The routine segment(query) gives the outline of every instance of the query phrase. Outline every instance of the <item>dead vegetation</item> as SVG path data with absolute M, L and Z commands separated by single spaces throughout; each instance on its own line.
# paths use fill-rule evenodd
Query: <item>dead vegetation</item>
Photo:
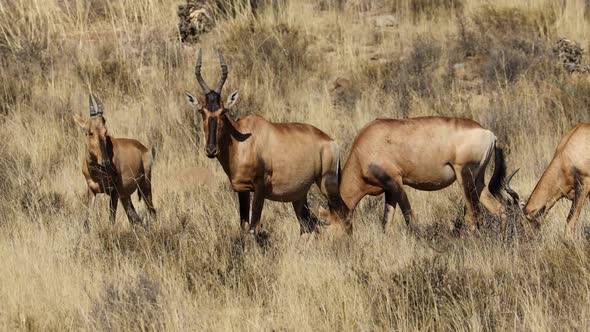
M 568 71 L 569 64 L 584 66 L 589 41 L 586 1 L 428 1 L 256 1 L 209 2 L 216 14 L 215 25 L 198 35 L 197 44 L 183 43 L 178 28 L 178 3 L 154 0 L 100 1 L 74 0 L 20 0 L 0 3 L 0 262 L 1 330 L 430 330 L 588 330 L 590 273 L 587 214 L 582 214 L 579 233 L 572 239 L 564 238 L 562 221 L 570 205 L 560 204 L 550 213 L 540 234 L 532 232 L 513 210 L 509 235 L 500 236 L 497 226 L 484 219 L 480 237 L 460 237 L 457 230 L 463 218 L 459 187 L 435 193 L 408 191 L 419 221 L 407 229 L 399 213 L 385 235 L 381 231 L 382 198 L 363 199 L 354 216 L 354 236 L 346 241 L 302 241 L 290 205 L 267 203 L 261 225 L 268 235 L 263 245 L 250 243 L 238 236 L 237 202 L 219 165 L 204 156 L 200 120 L 185 105 L 183 91 L 195 89 L 194 64 L 197 48 L 203 47 L 205 79 L 219 75 L 214 49 L 223 48 L 230 69 L 227 90 L 240 89 L 237 115 L 255 112 L 274 121 L 294 121 L 315 124 L 340 142 L 343 161 L 358 129 L 376 117 L 439 115 L 470 117 L 493 130 L 506 151 L 509 170 L 522 168 L 512 185 L 520 192 L 530 192 L 547 164 L 560 137 L 577 122 L 590 120 L 590 81 L 587 74 Z M 121 212 L 114 227 L 107 222 L 106 199 L 98 199 L 89 234 L 83 232 L 85 183 L 79 169 L 83 137 L 71 120 L 71 114 L 85 114 L 89 88 L 103 96 L 109 110 L 109 131 L 117 137 L 132 137 L 158 149 L 154 169 L 154 195 L 160 218 L 148 230 L 127 225 Z M 576 43 L 552 52 L 563 36 Z M 325 203 L 313 192 L 312 208 Z M 374 24 L 383 15 L 385 24 Z

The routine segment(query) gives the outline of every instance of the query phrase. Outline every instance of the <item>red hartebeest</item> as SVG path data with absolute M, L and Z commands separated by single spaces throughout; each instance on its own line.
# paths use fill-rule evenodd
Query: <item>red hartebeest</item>
M 585 199 L 589 196 L 590 190 L 590 123 L 583 123 L 577 125 L 562 138 L 555 151 L 553 158 L 536 185 L 526 204 L 520 200 L 519 195 L 511 189 L 509 183 L 516 171 L 506 181 L 506 190 L 521 207 L 527 219 L 536 226 L 540 226 L 539 219 L 549 211 L 558 200 L 565 197 L 573 202 L 566 220 L 567 221 L 566 232 L 572 232 L 583 206 Z
M 292 203 L 303 234 L 317 229 L 317 219 L 308 209 L 307 194 L 312 184 L 316 183 L 324 194 L 329 197 L 326 184 L 333 177 L 337 183 L 339 163 L 339 146 L 326 134 L 314 126 L 298 123 L 272 123 L 257 115 L 248 115 L 238 120 L 234 120 L 225 113 L 236 103 L 238 91 L 231 93 L 225 105 L 221 100 L 221 92 L 228 74 L 228 69 L 221 52 L 219 52 L 222 74 L 215 90 L 210 90 L 201 75 L 202 55 L 199 49 L 195 72 L 196 78 L 203 92 L 203 98 L 197 98 L 186 92 L 188 102 L 201 114 L 206 142 L 206 153 L 209 158 L 217 158 L 228 177 L 234 191 L 238 193 L 240 221 L 242 229 L 249 230 L 252 235 L 256 234 L 265 199 Z M 250 192 L 253 192 L 252 215 L 250 220 Z
M 333 224 L 343 226 L 346 232 L 352 233 L 351 215 L 359 201 L 366 195 L 379 195 L 385 192 L 385 208 L 383 220 L 383 227 L 392 220 L 396 204 L 400 205 L 406 223 L 410 223 L 413 215 L 404 185 L 420 190 L 433 191 L 442 189 L 457 181 L 462 188 L 467 209 L 470 229 L 474 230 L 477 226 L 475 213 L 478 201 L 504 223 L 506 218 L 503 206 L 495 197 L 501 187 L 501 180 L 506 172 L 502 150 L 496 147 L 496 137 L 492 132 L 481 127 L 477 122 L 467 119 L 443 117 L 421 117 L 410 119 L 376 119 L 362 128 L 353 143 L 349 157 L 343 168 L 339 185 L 340 198 L 335 205 L 330 204 L 329 210 L 320 209 L 320 218 L 329 225 Z M 490 159 L 495 153 L 495 168 L 488 187 L 484 182 L 485 169 Z
M 90 95 L 89 100 L 90 118 L 85 120 L 75 115 L 74 119 L 86 132 L 86 147 L 82 162 L 82 171 L 88 187 L 87 194 L 89 210 L 94 205 L 95 195 L 99 193 L 104 193 L 110 196 L 110 221 L 114 224 L 119 198 L 131 223 L 142 223 L 132 203 L 131 196 L 137 189 L 139 197 L 143 198 L 151 216 L 154 217 L 156 213 L 152 200 L 151 174 L 154 151 L 150 151 L 137 140 L 124 138 L 115 138 L 109 135 L 103 115 L 103 104 L 96 96 L 96 109 Z M 88 228 L 88 219 L 86 219 L 84 228 Z

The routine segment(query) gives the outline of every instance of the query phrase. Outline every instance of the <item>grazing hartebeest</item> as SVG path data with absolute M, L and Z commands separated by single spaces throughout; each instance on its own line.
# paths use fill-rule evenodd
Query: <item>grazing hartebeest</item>
M 392 219 L 396 204 L 400 204 L 406 223 L 411 221 L 413 214 L 403 186 L 407 185 L 420 190 L 433 191 L 445 188 L 456 180 L 462 186 L 471 230 L 477 227 L 475 215 L 478 200 L 491 212 L 498 216 L 504 225 L 506 217 L 503 206 L 494 196 L 500 189 L 505 170 L 503 151 L 496 147 L 496 136 L 490 131 L 483 128 L 476 122 L 468 119 L 441 117 L 421 117 L 410 119 L 376 119 L 362 128 L 353 143 L 350 155 L 342 171 L 339 189 L 341 197 L 335 205 L 330 204 L 329 210 L 320 209 L 320 218 L 328 224 L 342 225 L 347 233 L 352 233 L 351 215 L 358 203 L 364 196 L 385 193 L 385 208 L 383 220 L 383 228 Z M 488 187 L 484 183 L 485 168 L 495 151 L 495 168 Z
M 88 186 L 87 196 L 89 209 L 94 205 L 95 195 L 99 193 L 105 193 L 110 196 L 110 221 L 114 223 L 119 198 L 123 205 L 129 221 L 133 223 L 142 223 L 132 203 L 131 196 L 137 188 L 139 197 L 144 199 L 146 205 L 152 217 L 156 214 L 152 201 L 151 174 L 154 151 L 150 151 L 137 140 L 124 138 L 114 138 L 107 133 L 106 122 L 103 116 L 103 104 L 96 96 L 97 109 L 93 106 L 92 96 L 89 96 L 90 119 L 86 120 L 74 115 L 75 120 L 86 132 L 86 149 L 82 162 L 82 171 Z M 85 222 L 85 227 L 88 228 L 88 218 Z
M 566 220 L 567 222 L 566 231 L 572 232 L 584 203 L 590 192 L 590 124 L 583 123 L 577 125 L 562 138 L 556 149 L 552 160 L 534 188 L 526 204 L 520 200 L 519 195 L 511 189 L 509 183 L 516 171 L 505 182 L 506 190 L 521 207 L 523 212 L 528 220 L 538 227 L 540 226 L 539 218 L 545 215 L 559 199 L 566 197 L 573 202 Z
M 238 192 L 240 221 L 242 229 L 249 230 L 252 235 L 256 234 L 265 199 L 286 202 L 292 202 L 302 233 L 316 230 L 318 220 L 308 209 L 307 194 L 312 184 L 316 183 L 324 194 L 329 197 L 326 184 L 333 177 L 337 183 L 339 164 L 339 146 L 326 134 L 314 126 L 298 123 L 272 123 L 257 115 L 247 115 L 237 121 L 226 115 L 227 110 L 235 104 L 238 94 L 237 90 L 231 93 L 225 105 L 221 100 L 221 92 L 228 74 L 228 68 L 220 51 L 219 56 L 222 72 L 221 78 L 214 91 L 207 86 L 201 75 L 202 55 L 199 49 L 195 74 L 204 95 L 201 101 L 186 92 L 188 102 L 201 113 L 206 141 L 206 153 L 209 158 L 217 158 L 229 179 L 233 190 Z M 250 192 L 253 192 L 252 214 L 250 222 Z

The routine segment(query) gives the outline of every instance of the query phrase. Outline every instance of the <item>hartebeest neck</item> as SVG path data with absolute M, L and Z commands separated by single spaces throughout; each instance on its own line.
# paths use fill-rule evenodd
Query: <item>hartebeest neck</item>
M 243 140 L 239 137 L 240 133 L 239 126 L 238 122 L 231 119 L 227 116 L 223 116 L 221 121 L 224 121 L 224 129 L 221 133 L 221 135 L 218 139 L 219 149 L 220 147 L 220 152 L 217 157 L 217 158 L 225 172 L 229 175 L 232 173 L 230 171 L 235 161 L 236 151 L 239 145 Z
M 569 191 L 573 190 L 575 184 L 565 180 L 571 177 L 565 175 L 558 161 L 554 159 L 550 164 L 536 185 L 525 207 L 525 211 L 533 212 L 545 207 L 545 211 L 547 211 L 561 198 L 568 195 Z M 571 178 L 575 179 L 577 177 L 573 176 Z
M 343 217 L 350 217 L 351 215 L 362 198 L 368 194 L 363 188 L 362 178 L 360 176 L 360 170 L 357 164 L 349 158 L 346 163 L 341 173 L 341 176 L 339 188 L 340 194 L 342 201 L 338 209 L 339 214 Z

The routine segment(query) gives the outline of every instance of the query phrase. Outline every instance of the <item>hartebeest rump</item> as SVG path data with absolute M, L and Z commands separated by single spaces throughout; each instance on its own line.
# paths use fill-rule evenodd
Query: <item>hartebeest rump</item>
M 337 173 L 339 165 L 339 146 L 326 134 L 314 126 L 298 123 L 272 123 L 257 115 L 248 115 L 234 121 L 226 112 L 235 104 L 238 94 L 237 90 L 230 94 L 226 103 L 221 102 L 221 92 L 228 74 L 228 68 L 220 51 L 219 56 L 222 72 L 221 78 L 215 90 L 210 90 L 201 75 L 202 54 L 199 50 L 195 72 L 196 78 L 203 92 L 203 98 L 197 98 L 187 92 L 187 100 L 202 116 L 203 128 L 206 139 L 206 153 L 209 158 L 217 158 L 228 177 L 234 191 L 238 193 L 240 221 L 242 229 L 256 235 L 265 199 L 284 202 L 292 202 L 302 233 L 317 230 L 317 218 L 310 212 L 307 201 L 307 194 L 312 184 L 316 183 L 327 197 L 326 184 L 332 176 L 337 183 Z M 253 192 L 252 215 L 250 220 L 250 192 Z
M 379 195 L 385 192 L 385 207 L 383 221 L 383 227 L 392 220 L 396 204 L 400 205 L 406 223 L 410 223 L 413 213 L 404 188 L 404 184 L 419 190 L 433 191 L 442 189 L 452 184 L 456 180 L 462 187 L 468 214 L 470 230 L 477 228 L 476 215 L 477 202 L 481 202 L 488 210 L 500 218 L 504 225 L 506 217 L 503 206 L 495 197 L 501 188 L 501 181 L 505 172 L 505 165 L 502 150 L 496 147 L 496 136 L 490 131 L 483 128 L 476 122 L 468 119 L 441 117 L 421 117 L 410 119 L 376 119 L 360 130 L 352 145 L 350 155 L 342 170 L 339 188 L 341 199 L 334 205 L 330 203 L 329 210 L 320 209 L 320 218 L 328 224 L 342 225 L 349 234 L 352 230 L 351 216 L 359 201 L 366 195 Z M 487 187 L 484 182 L 485 169 L 489 161 L 495 153 L 495 167 L 493 175 Z
M 590 124 L 583 123 L 577 125 L 562 138 L 555 151 L 553 158 L 536 185 L 526 204 L 520 200 L 519 195 L 511 189 L 509 183 L 514 173 L 506 180 L 506 190 L 521 207 L 527 219 L 536 226 L 540 226 L 539 218 L 545 215 L 554 205 L 559 200 L 565 197 L 572 201 L 572 205 L 566 220 L 566 231 L 572 232 L 584 203 L 590 192 Z
M 96 109 L 93 103 L 91 95 L 89 98 L 90 118 L 85 120 L 75 115 L 74 119 L 86 132 L 85 143 L 86 147 L 82 162 L 82 171 L 88 187 L 87 194 L 89 211 L 93 207 L 96 193 L 104 193 L 110 196 L 110 221 L 114 224 L 119 198 L 123 205 L 129 221 L 133 223 L 142 223 L 132 203 L 131 196 L 137 189 L 139 197 L 143 198 L 151 216 L 154 217 L 156 213 L 152 200 L 151 173 L 154 153 L 136 140 L 124 138 L 115 138 L 109 135 L 103 115 L 103 104 L 96 96 Z M 85 222 L 85 227 L 88 227 L 88 218 Z

